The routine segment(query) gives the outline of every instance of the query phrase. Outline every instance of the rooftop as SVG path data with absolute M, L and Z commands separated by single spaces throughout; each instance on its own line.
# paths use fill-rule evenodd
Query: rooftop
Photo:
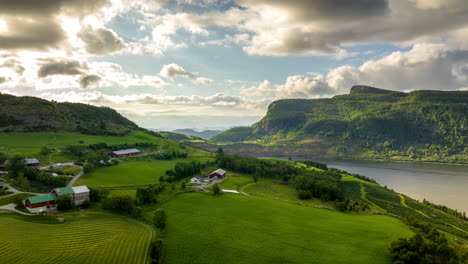
M 62 187 L 60 188 L 56 188 L 54 189 L 59 196 L 62 195 L 73 194 L 74 192 L 73 188 L 71 187 Z
M 74 193 L 78 194 L 79 193 L 83 193 L 90 192 L 90 191 L 87 186 L 83 185 L 84 186 L 80 186 L 72 187 L 72 188 L 74 192 Z
M 40 163 L 38 159 L 34 158 L 28 158 L 24 159 L 25 163 L 28 164 L 36 164 Z
M 225 170 L 221 169 L 218 169 L 212 173 L 216 173 L 220 175 L 223 175 L 227 172 Z
M 129 149 L 121 150 L 113 151 L 111 152 L 117 155 L 121 155 L 133 153 L 140 153 L 141 151 L 137 149 L 133 148 L 134 149 Z
M 33 204 L 44 202 L 54 201 L 57 197 L 55 194 L 51 193 L 47 194 L 41 195 L 29 197 L 27 199 Z

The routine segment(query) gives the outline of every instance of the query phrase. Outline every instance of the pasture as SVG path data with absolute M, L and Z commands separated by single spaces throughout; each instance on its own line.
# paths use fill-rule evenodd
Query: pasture
M 129 186 L 152 184 L 155 184 L 159 182 L 159 177 L 165 175 L 165 171 L 173 168 L 176 163 L 181 162 L 187 162 L 194 161 L 205 162 L 211 158 L 204 157 L 190 157 L 185 159 L 163 160 L 156 160 L 128 161 L 122 162 L 115 166 L 99 168 L 92 172 L 79 178 L 75 185 L 75 186 L 84 185 L 95 187 L 106 187 Z
M 226 194 L 218 197 L 199 193 L 186 193 L 164 205 L 168 215 L 168 231 L 164 263 L 333 263 L 391 263 L 388 247 L 391 242 L 400 237 L 408 237 L 413 234 L 404 224 L 395 218 L 379 215 L 346 214 L 335 211 L 292 204 L 259 197 Z
M 35 217 L 22 217 L 11 215 L 0 215 L 0 247 L 1 263 L 15 263 L 19 264 L 42 263 L 131 263 L 146 263 L 148 246 L 153 232 L 151 228 L 137 221 L 119 216 L 104 214 L 89 214 L 75 215 L 67 219 L 67 214 L 63 215 L 66 219 L 64 223 L 59 223 L 55 220 L 41 221 Z
M 18 154 L 26 156 L 38 156 L 40 149 L 44 146 L 55 149 L 55 153 L 50 155 L 50 159 L 55 162 L 60 162 L 70 160 L 68 156 L 63 156 L 60 152 L 66 145 L 87 145 L 104 142 L 110 145 L 127 143 L 131 144 L 145 142 L 150 142 L 158 145 L 158 150 L 175 151 L 181 150 L 178 143 L 167 139 L 155 137 L 140 131 L 138 132 L 134 132 L 126 136 L 119 137 L 117 136 L 105 136 L 87 135 L 76 133 L 0 133 L 0 152 L 4 152 L 10 155 Z M 197 150 L 191 150 L 195 152 L 201 152 Z

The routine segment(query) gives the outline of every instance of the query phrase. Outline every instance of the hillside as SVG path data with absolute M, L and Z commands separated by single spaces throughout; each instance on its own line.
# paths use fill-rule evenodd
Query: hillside
M 77 103 L 60 103 L 33 97 L 18 97 L 11 95 L 0 93 L 0 132 L 77 132 L 85 134 L 106 135 L 123 135 L 135 130 L 139 129 L 137 125 L 124 117 L 114 110 L 107 107 L 97 107 L 89 105 Z
M 159 131 L 158 133 L 162 135 L 162 136 L 171 140 L 177 141 L 179 142 L 183 141 L 198 140 L 202 140 L 202 138 L 189 135 L 180 133 L 165 131 Z
M 224 131 L 218 130 L 208 130 L 198 131 L 191 129 L 177 129 L 172 132 L 176 133 L 181 134 L 198 137 L 204 139 L 210 139 L 210 138 L 219 134 L 223 132 Z
M 366 86 L 353 86 L 349 94 L 326 99 L 287 99 L 274 102 L 269 106 L 266 116 L 257 123 L 250 127 L 233 128 L 213 137 L 212 140 L 219 143 L 254 143 L 249 144 L 222 146 L 230 152 L 244 153 L 241 149 L 252 151 L 251 155 L 290 155 L 324 157 L 379 158 L 402 160 L 440 161 L 455 162 L 468 162 L 468 104 L 468 91 L 417 91 L 406 93 L 392 91 Z M 197 146 L 211 149 L 217 146 L 201 143 Z

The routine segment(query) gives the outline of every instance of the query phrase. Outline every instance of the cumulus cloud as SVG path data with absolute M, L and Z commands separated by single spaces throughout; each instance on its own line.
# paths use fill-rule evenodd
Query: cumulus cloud
M 42 78 L 46 77 L 50 75 L 79 75 L 83 73 L 87 66 L 78 61 L 66 60 L 61 60 L 49 59 L 44 62 L 39 69 L 38 73 L 38 77 Z
M 91 75 L 82 75 L 79 80 L 80 85 L 82 88 L 86 88 L 93 85 L 97 85 L 102 79 L 100 76 L 96 75 L 95 75 L 89 74 Z
M 65 0 L 49 1 L 41 1 L 27 0 L 21 1 L 5 0 L 0 2 L 0 15 L 6 26 L 6 30 L 0 33 L 1 49 L 16 50 L 26 49 L 31 50 L 46 50 L 59 47 L 66 40 L 66 33 L 61 26 L 63 15 L 78 17 L 82 17 L 108 4 L 108 0 L 99 0 L 69 1 Z
M 299 75 L 289 76 L 284 84 L 274 86 L 267 80 L 257 85 L 241 90 L 241 94 L 253 96 L 268 96 L 274 98 L 308 98 L 327 97 L 337 94 L 347 93 L 352 86 L 358 84 L 370 85 L 386 89 L 401 91 L 422 90 L 457 90 L 468 86 L 468 50 L 454 48 L 444 44 L 434 44 L 425 43 L 415 45 L 412 49 L 406 52 L 394 52 L 380 59 L 368 61 L 357 67 L 348 65 L 341 66 L 330 70 L 326 76 L 317 73 L 312 77 Z
M 89 26 L 82 28 L 82 30 L 78 33 L 78 37 L 82 39 L 85 44 L 85 48 L 87 52 L 98 55 L 102 55 L 118 51 L 124 47 L 124 41 L 113 31 L 105 28 L 101 28 L 95 29 Z
M 165 78 L 170 79 L 174 79 L 180 77 L 187 78 L 191 79 L 194 83 L 204 85 L 208 84 L 213 82 L 213 80 L 205 77 L 196 77 L 197 74 L 195 73 L 190 72 L 186 70 L 182 67 L 174 63 L 170 64 L 168 64 L 163 66 L 160 72 L 160 75 Z
M 316 0 L 312 1 L 296 0 L 289 1 L 275 0 L 260 0 L 256 1 L 236 0 L 237 5 L 225 11 L 208 12 L 203 14 L 183 13 L 172 14 L 156 18 L 153 23 L 164 36 L 169 36 L 181 28 L 191 33 L 209 35 L 207 29 L 213 26 L 235 28 L 238 36 L 244 36 L 243 40 L 238 40 L 238 45 L 243 45 L 244 51 L 251 55 L 285 56 L 290 55 L 318 55 L 335 54 L 338 59 L 354 54 L 345 54 L 344 45 L 354 45 L 362 43 L 390 42 L 409 43 L 421 38 L 432 38 L 458 29 L 468 24 L 468 2 L 461 0 L 361 0 L 356 1 L 338 0 Z M 221 45 L 234 42 L 232 35 L 226 35 L 224 39 L 203 41 L 202 44 Z
M 176 64 L 172 63 L 173 64 L 168 64 L 163 66 L 160 72 L 160 75 L 166 78 L 171 79 L 178 77 L 194 78 L 195 76 L 196 75 L 192 73 L 187 71 L 182 67 Z

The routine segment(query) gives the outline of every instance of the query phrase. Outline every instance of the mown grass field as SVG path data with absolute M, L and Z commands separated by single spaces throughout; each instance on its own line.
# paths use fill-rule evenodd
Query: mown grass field
M 165 251 L 165 263 L 360 263 L 391 263 L 388 247 L 391 242 L 400 237 L 408 237 L 413 234 L 401 221 L 390 217 L 378 215 L 346 214 L 330 210 L 302 206 L 259 197 L 227 194 L 219 197 L 198 193 L 186 193 L 164 205 L 168 215 L 167 247 Z
M 19 264 L 44 263 L 75 263 L 79 264 L 86 263 L 146 263 L 148 246 L 152 235 L 152 230 L 147 226 L 134 220 L 118 216 L 97 213 L 93 214 L 89 213 L 68 218 L 66 214 L 62 216 L 66 218 L 64 223 L 46 221 L 41 223 L 37 218 L 8 215 L 0 215 L 0 263 L 15 263 Z
M 114 136 L 103 136 L 87 135 L 76 133 L 0 133 L 0 151 L 11 155 L 18 154 L 26 156 L 37 156 L 41 148 L 45 146 L 56 150 L 55 154 L 50 155 L 50 159 L 55 162 L 70 160 L 70 157 L 63 156 L 60 152 L 66 145 L 87 145 L 104 142 L 110 145 L 127 143 L 131 144 L 145 142 L 151 142 L 157 145 L 159 150 L 174 151 L 179 151 L 180 147 L 178 143 L 167 139 L 155 137 L 143 132 L 134 132 L 128 135 L 120 137 Z M 196 153 L 200 152 L 200 150 L 190 148 L 190 151 Z
M 126 161 L 114 166 L 99 168 L 87 175 L 81 176 L 74 186 L 87 185 L 94 187 L 105 187 L 128 186 L 151 184 L 155 184 L 159 182 L 159 177 L 165 175 L 165 171 L 173 168 L 176 163 L 181 162 L 187 162 L 194 161 L 205 162 L 212 158 L 204 157 L 190 157 L 185 159 L 163 160 Z

